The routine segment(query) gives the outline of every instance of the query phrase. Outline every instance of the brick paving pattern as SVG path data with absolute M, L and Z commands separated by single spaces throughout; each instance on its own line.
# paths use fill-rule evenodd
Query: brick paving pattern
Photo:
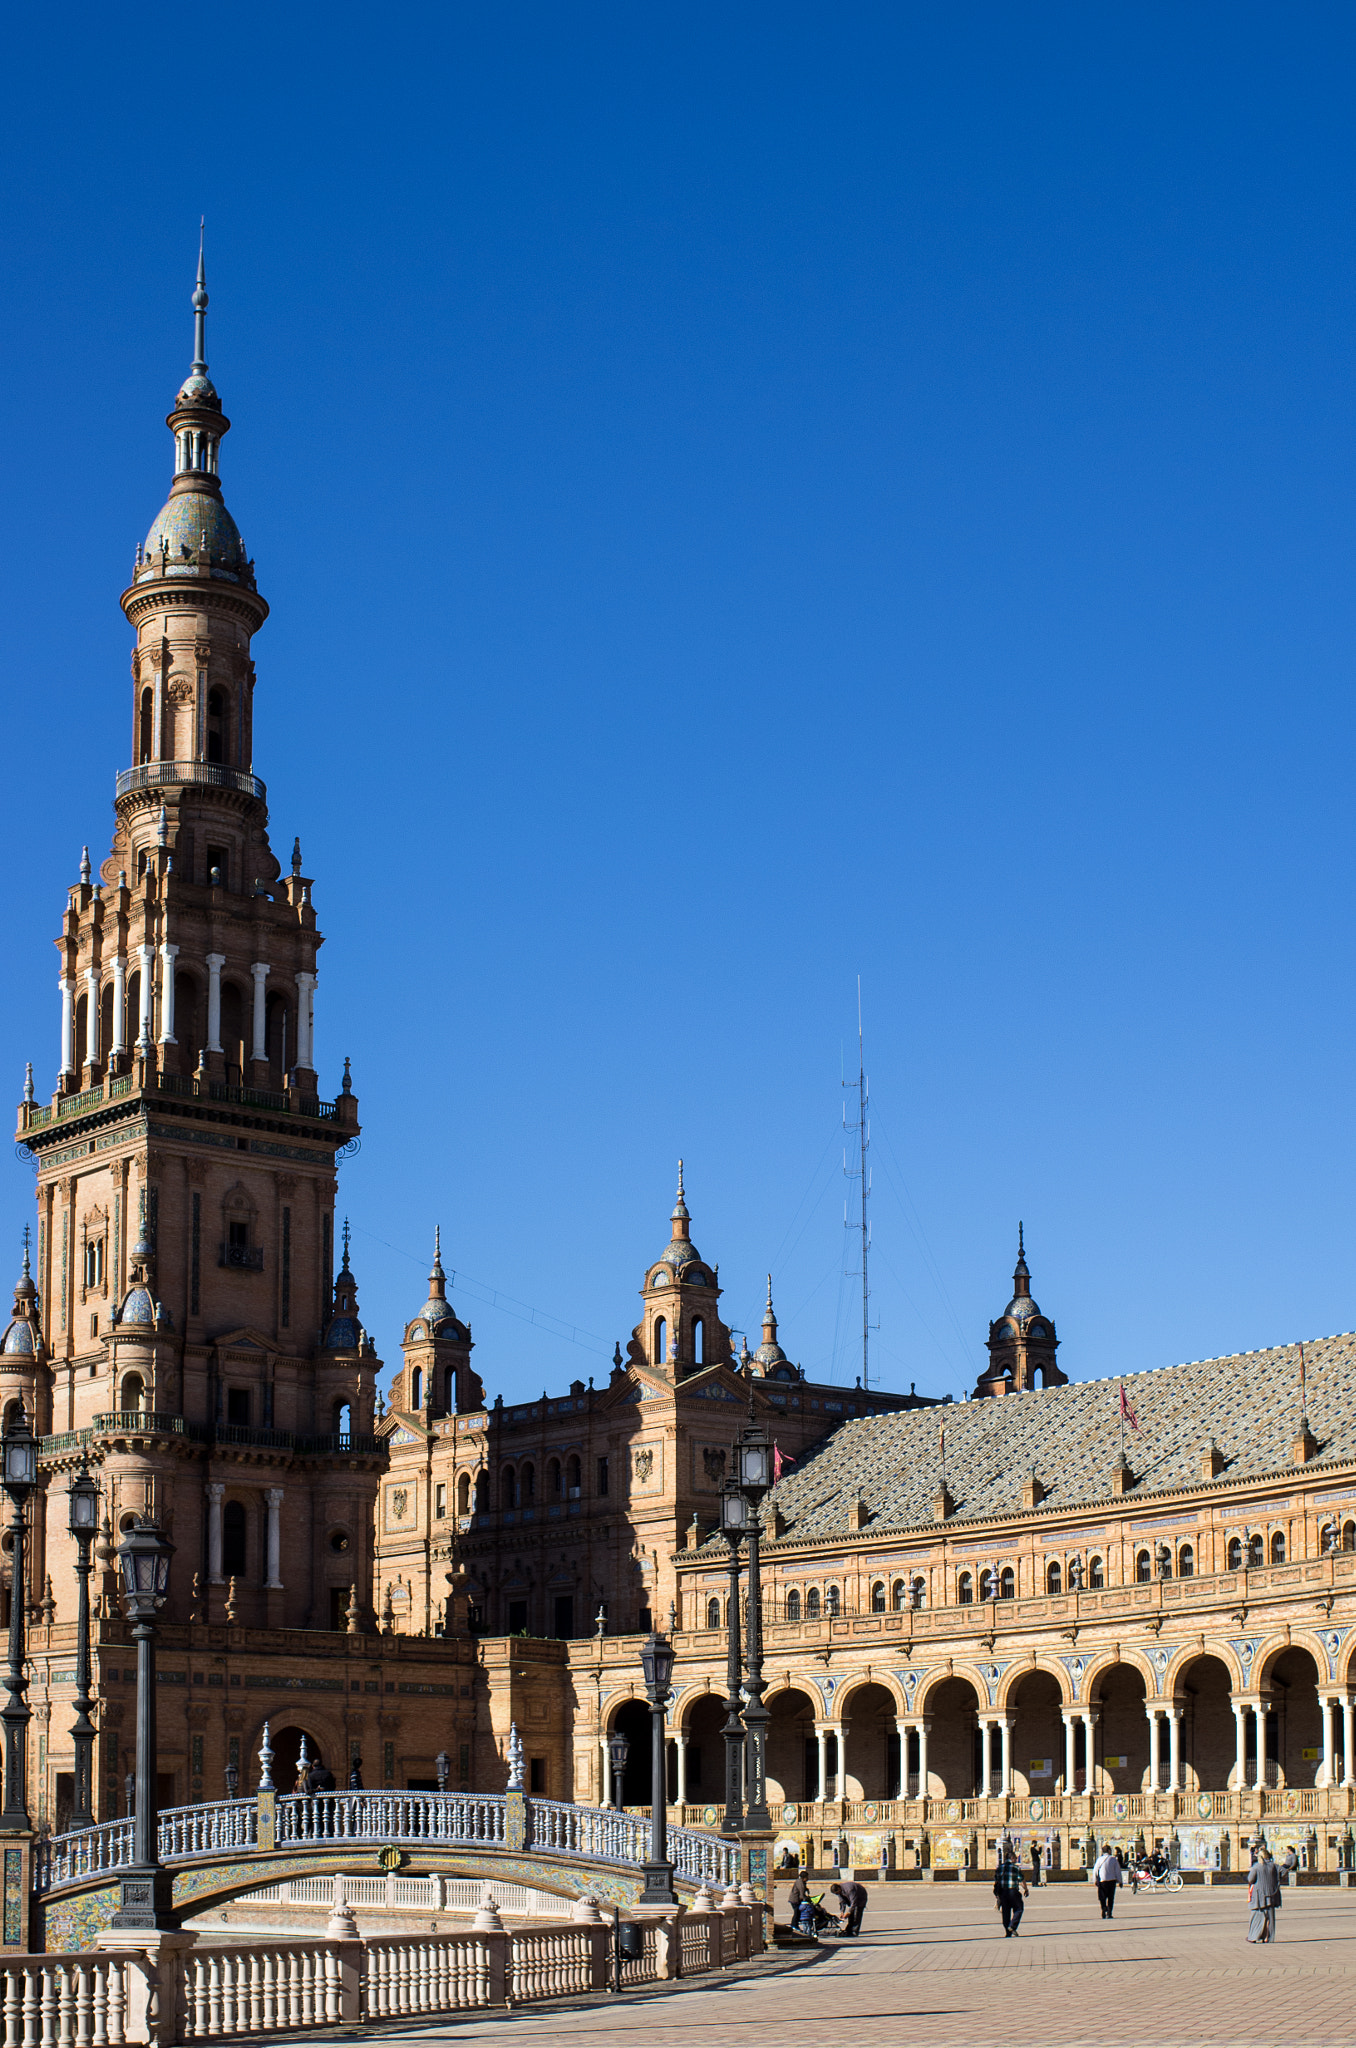
M 826 1943 L 820 1959 L 787 1969 L 780 1956 L 749 1974 L 580 2005 L 438 2021 L 402 2032 L 402 2038 L 482 2043 L 578 2041 L 582 2048 L 693 2048 L 796 2043 L 798 2048 L 896 2048 L 915 2041 L 936 2048 L 1093 2048 L 1097 2044 L 1193 2044 L 1193 2048 L 1350 2048 L 1356 2036 L 1356 1895 L 1325 1887 L 1286 1893 L 1275 1949 L 1246 1945 L 1247 1895 L 1241 1884 L 1138 1899 L 1121 1891 L 1112 1924 L 1101 1923 L 1091 1887 L 1056 1884 L 1030 1899 L 1019 1938 L 1005 1941 L 987 1885 L 872 1890 L 865 1934 L 858 1942 Z

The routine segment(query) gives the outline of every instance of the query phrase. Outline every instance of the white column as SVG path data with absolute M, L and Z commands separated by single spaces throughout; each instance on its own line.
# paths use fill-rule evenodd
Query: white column
M 314 1069 L 313 1048 L 313 998 L 316 976 L 312 973 L 299 973 L 295 978 L 298 991 L 297 1034 L 297 1067 L 309 1070 Z
M 1161 1785 L 1161 1729 L 1159 1709 L 1155 1703 L 1147 1702 L 1146 1709 L 1149 1725 L 1150 1761 L 1149 1767 L 1150 1791 L 1157 1794 Z
M 826 1799 L 827 1769 L 827 1728 L 817 1725 L 815 1732 L 817 1747 L 818 1777 L 818 1800 L 822 1802 Z
M 280 1510 L 284 1495 L 284 1488 L 266 1489 L 265 1498 L 267 1509 L 267 1566 L 266 1589 L 279 1590 L 283 1587 L 280 1576 Z
M 1182 1791 L 1181 1775 L 1181 1728 L 1183 1709 L 1178 1705 L 1168 1707 L 1169 1740 L 1170 1744 L 1168 1792 L 1176 1794 Z
M 833 1731 L 837 1737 L 838 1772 L 837 1777 L 837 1796 L 840 1801 L 848 1798 L 847 1782 L 846 1741 L 847 1723 L 841 1721 Z
M 687 1753 L 688 1739 L 686 1733 L 678 1732 L 673 1737 L 676 1754 L 676 1801 L 680 1808 L 687 1803 Z
M 1333 1784 L 1334 1761 L 1334 1722 L 1333 1718 L 1334 1700 L 1330 1694 L 1320 1697 L 1322 1720 L 1322 1757 L 1316 1783 L 1323 1788 Z
M 224 1584 L 222 1565 L 222 1505 L 225 1488 L 222 1482 L 209 1482 L 206 1486 L 208 1505 L 208 1552 L 209 1582 L 213 1584 Z
M 205 957 L 209 973 L 207 1015 L 207 1052 L 221 1053 L 220 1029 L 221 971 L 226 955 L 219 953 L 210 953 Z
M 925 1717 L 918 1722 L 919 1752 L 919 1797 L 924 1799 L 928 1798 L 928 1734 L 930 1725 L 929 1718 Z
M 179 950 L 177 945 L 162 943 L 160 948 L 161 970 L 161 1027 L 159 1038 L 161 1044 L 177 1044 L 175 1034 L 174 989 L 174 963 Z
M 126 983 L 127 961 L 125 953 L 118 953 L 112 964 L 113 999 L 112 1042 L 109 1049 L 110 1055 L 122 1054 L 126 1049 L 127 1026 L 126 1011 Z
M 1231 1703 L 1235 1721 L 1236 1743 L 1235 1776 L 1235 1789 L 1246 1789 L 1245 1736 L 1244 1716 L 1247 1708 L 1240 1702 L 1235 1701 Z
M 980 1715 L 978 1719 L 980 1735 L 980 1756 L 981 1762 L 980 1783 L 976 1790 L 979 1797 L 986 1798 L 990 1795 L 992 1746 L 991 1742 L 992 1716 Z
M 142 945 L 139 949 L 140 973 L 140 1012 L 137 1045 L 149 1051 L 152 1037 L 154 986 L 153 980 L 154 962 L 154 948 L 150 945 Z
M 74 980 L 62 977 L 58 984 L 62 1002 L 61 1023 L 61 1055 L 60 1076 L 74 1073 Z
M 85 970 L 86 995 L 87 1003 L 85 1061 L 92 1063 L 98 1060 L 99 1054 L 99 979 L 98 970 L 92 967 Z
M 606 1734 L 599 1737 L 599 1747 L 600 1757 L 598 1779 L 599 1788 L 598 1805 L 604 1809 L 609 1803 L 609 1759 Z
M 1001 1741 L 1001 1791 L 1004 1798 L 1010 1797 L 1012 1792 L 1011 1763 L 1011 1741 L 1013 1722 L 1011 1715 L 1003 1715 L 999 1721 Z
M 1356 1717 L 1356 1702 L 1348 1695 L 1342 1698 L 1341 1705 L 1343 1720 L 1343 1770 L 1341 1783 L 1344 1789 L 1356 1786 L 1356 1777 L 1353 1773 L 1353 1751 L 1354 1721 Z
M 1098 1716 L 1091 1708 L 1081 1708 L 1080 1714 L 1084 1724 L 1085 1742 L 1085 1791 L 1088 1796 L 1092 1796 L 1095 1790 L 1095 1766 L 1094 1733 Z
M 1064 1786 L 1065 1796 L 1073 1796 L 1076 1771 L 1075 1746 L 1075 1716 L 1073 1710 L 1062 1710 L 1065 1741 L 1065 1759 Z
M 266 1036 L 265 983 L 270 970 L 268 964 L 257 962 L 252 964 L 251 969 L 254 985 L 253 1008 L 253 1034 L 252 1059 L 262 1060 L 267 1057 Z

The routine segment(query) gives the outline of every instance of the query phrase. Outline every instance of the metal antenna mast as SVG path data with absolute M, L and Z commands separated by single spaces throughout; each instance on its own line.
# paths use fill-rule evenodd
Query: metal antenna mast
M 869 1094 L 864 1068 L 864 1048 L 862 1018 L 861 979 L 858 975 L 858 1073 L 855 1084 L 845 1079 L 842 1085 L 846 1088 L 855 1087 L 858 1098 L 858 1116 L 853 1124 L 847 1122 L 845 1104 L 843 1112 L 845 1131 L 858 1137 L 858 1159 L 855 1171 L 844 1148 L 844 1172 L 847 1179 L 859 1178 L 859 1222 L 849 1222 L 845 1204 L 845 1227 L 860 1232 L 862 1296 L 862 1365 L 861 1384 L 864 1391 L 869 1387 L 869 1255 L 870 1233 L 868 1217 L 868 1204 L 871 1184 L 867 1158 L 869 1147 Z

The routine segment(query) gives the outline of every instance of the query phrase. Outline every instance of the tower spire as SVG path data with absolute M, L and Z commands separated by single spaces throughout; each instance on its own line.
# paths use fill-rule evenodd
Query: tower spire
M 671 1237 L 674 1242 L 685 1241 L 689 1238 L 689 1212 L 685 1202 L 683 1168 L 683 1162 L 680 1157 L 678 1164 L 678 1181 L 674 1208 L 671 1214 Z
M 205 276 L 205 216 L 200 221 L 200 240 L 199 259 L 195 287 L 192 298 L 195 320 L 194 357 L 190 374 L 206 376 L 208 368 L 205 346 L 205 320 L 209 301 Z

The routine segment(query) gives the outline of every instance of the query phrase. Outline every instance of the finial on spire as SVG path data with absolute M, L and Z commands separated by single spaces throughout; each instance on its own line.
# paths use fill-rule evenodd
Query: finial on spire
M 33 1066 L 30 1060 L 26 1065 L 26 1076 L 23 1100 L 30 1103 L 35 1100 L 35 1090 L 33 1076 Z
M 685 1202 L 683 1168 L 683 1162 L 680 1157 L 678 1164 L 678 1181 L 674 1207 L 671 1213 L 671 1236 L 674 1241 L 685 1241 L 688 1236 L 687 1226 L 689 1219 L 689 1213 Z
M 351 1233 L 349 1219 L 345 1216 L 342 1232 L 342 1244 L 343 1248 L 342 1265 L 343 1270 L 348 1270 L 350 1262 L 349 1252 Z
M 684 1197 L 684 1186 L 683 1161 L 680 1156 L 678 1164 L 677 1198 L 681 1201 Z
M 1019 1260 L 1024 1259 L 1024 1227 L 1022 1221 L 1019 1219 Z
M 23 1275 L 26 1279 L 31 1277 L 30 1247 L 30 1226 L 25 1223 L 23 1235 Z
M 168 844 L 168 824 L 167 809 L 162 801 L 157 824 L 157 843 L 160 848 L 166 848 Z
M 441 1268 L 440 1224 L 435 1224 L 435 1267 Z
M 208 368 L 205 349 L 205 319 L 209 302 L 205 277 L 205 216 L 200 221 L 200 241 L 199 260 L 194 291 L 192 297 L 195 321 L 194 361 L 191 366 L 191 374 L 206 374 Z
M 770 1272 L 767 1276 L 767 1293 L 765 1315 L 765 1320 L 775 1320 L 774 1314 L 772 1292 L 772 1277 Z
M 301 873 L 302 859 L 299 836 L 295 837 L 291 860 L 292 875 L 299 877 Z
M 79 878 L 82 884 L 86 885 L 90 884 L 92 874 L 88 845 L 82 847 L 82 856 L 79 873 Z

